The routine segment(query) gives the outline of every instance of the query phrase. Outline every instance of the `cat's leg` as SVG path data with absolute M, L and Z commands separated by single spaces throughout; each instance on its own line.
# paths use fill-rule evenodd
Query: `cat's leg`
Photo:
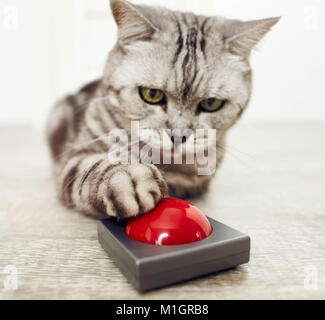
M 63 165 L 58 176 L 58 185 L 61 202 L 66 206 L 97 217 L 111 216 L 119 219 L 123 219 L 137 216 L 146 213 L 155 207 L 160 200 L 167 194 L 167 185 L 164 178 L 158 168 L 153 165 L 138 164 L 134 165 L 111 165 L 106 154 L 90 154 L 85 151 L 74 155 Z

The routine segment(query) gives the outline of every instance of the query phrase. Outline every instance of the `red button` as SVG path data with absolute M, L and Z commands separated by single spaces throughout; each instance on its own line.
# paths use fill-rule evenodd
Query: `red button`
M 158 206 L 149 213 L 141 217 L 130 220 L 126 227 L 125 231 L 128 236 L 133 239 L 142 242 L 161 246 L 164 245 L 176 245 L 189 243 L 199 241 L 208 237 L 212 232 L 212 228 L 208 220 L 200 210 L 191 204 L 183 200 L 174 198 L 164 198 L 158 205 Z

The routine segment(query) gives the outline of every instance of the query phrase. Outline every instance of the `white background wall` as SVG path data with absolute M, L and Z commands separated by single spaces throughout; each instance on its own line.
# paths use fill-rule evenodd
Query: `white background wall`
M 27 124 L 42 126 L 49 109 L 57 97 L 77 88 L 85 82 L 100 75 L 109 49 L 113 46 L 116 35 L 116 28 L 110 13 L 108 0 L 0 0 L 0 125 Z M 159 4 L 175 9 L 189 10 L 208 15 L 224 15 L 231 18 L 252 19 L 274 16 L 283 16 L 282 20 L 260 45 L 258 50 L 252 55 L 252 64 L 255 70 L 254 81 L 255 88 L 250 108 L 245 117 L 245 121 L 325 121 L 325 105 L 324 101 L 325 83 L 325 0 L 275 0 L 271 1 L 251 0 L 141 0 L 133 0 L 134 3 Z

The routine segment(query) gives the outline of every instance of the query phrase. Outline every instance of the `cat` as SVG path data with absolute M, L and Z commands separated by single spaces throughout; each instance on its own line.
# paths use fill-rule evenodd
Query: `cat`
M 54 164 L 59 198 L 65 206 L 99 218 L 110 217 L 125 219 L 145 214 L 151 210 L 167 195 L 184 198 L 197 196 L 205 192 L 221 163 L 224 156 L 226 134 L 242 115 L 250 100 L 252 84 L 252 73 L 249 61 L 251 50 L 277 22 L 280 18 L 271 18 L 246 22 L 218 17 L 210 17 L 173 11 L 161 7 L 130 4 L 127 0 L 110 0 L 112 13 L 118 28 L 118 38 L 115 46 L 109 54 L 102 78 L 87 85 L 74 95 L 70 95 L 57 103 L 50 113 L 47 128 L 47 137 Z M 108 155 L 109 146 L 105 137 L 113 130 L 124 129 L 130 134 L 132 121 L 138 121 L 141 129 L 148 129 L 153 137 L 165 129 L 213 129 L 216 133 L 213 158 L 214 169 L 210 175 L 197 175 L 198 163 L 184 164 L 155 164 L 142 162 L 125 164 L 113 163 Z M 180 145 L 186 145 L 191 141 L 187 135 L 181 137 Z M 174 137 L 166 133 L 172 145 Z M 192 142 L 201 143 L 199 137 Z

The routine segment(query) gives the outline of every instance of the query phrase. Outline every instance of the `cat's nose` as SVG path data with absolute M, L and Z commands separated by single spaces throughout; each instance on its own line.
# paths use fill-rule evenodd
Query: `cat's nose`
M 186 143 L 187 139 L 192 135 L 192 131 L 190 130 L 178 130 L 176 133 L 175 131 L 169 134 L 171 140 L 175 147 L 179 146 L 178 145 Z
M 180 138 L 182 138 L 181 142 L 182 140 L 182 144 L 186 142 L 187 141 L 187 137 L 183 136 Z M 175 136 L 171 136 L 171 140 L 173 143 L 174 145 L 175 143 Z

